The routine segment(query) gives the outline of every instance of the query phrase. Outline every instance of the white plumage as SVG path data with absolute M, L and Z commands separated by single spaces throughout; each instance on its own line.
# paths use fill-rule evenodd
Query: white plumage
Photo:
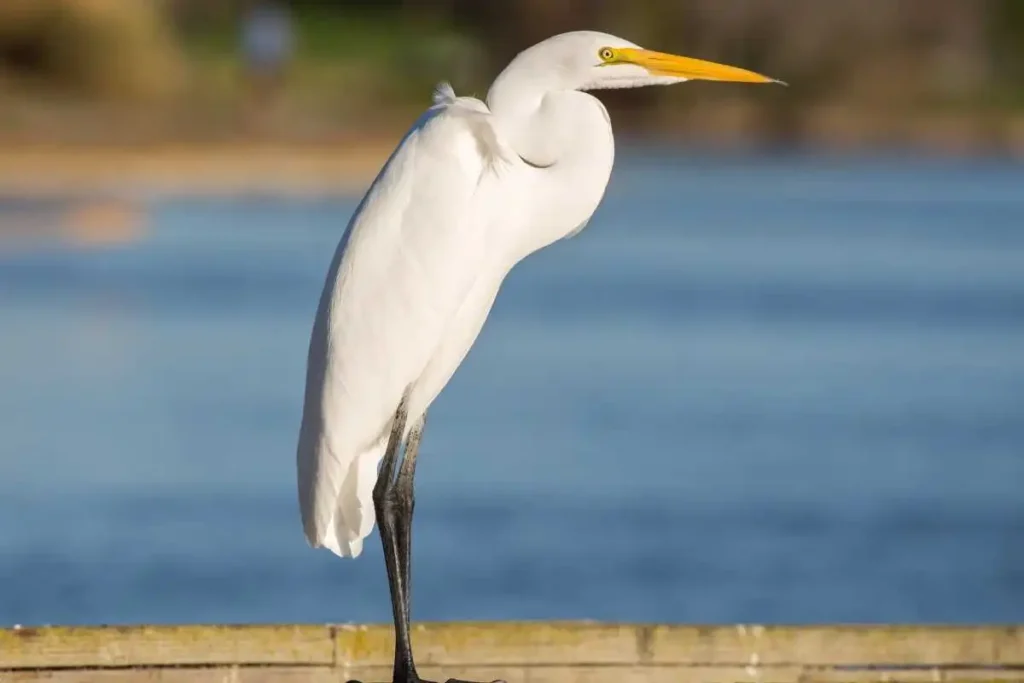
M 417 381 L 434 365 L 452 365 L 444 359 L 459 352 L 443 342 L 456 322 L 469 323 L 472 315 L 457 316 L 481 275 L 491 217 L 485 202 L 500 150 L 480 132 L 488 127 L 481 106 L 455 100 L 452 93 L 441 91 L 438 104 L 420 119 L 382 172 L 352 220 L 330 270 L 315 321 L 309 355 L 306 404 L 299 442 L 300 501 L 307 540 L 344 556 L 357 556 L 375 521 L 371 496 L 393 414 L 406 389 L 411 387 L 410 412 L 418 415 L 439 389 Z M 446 374 L 440 367 L 432 374 Z
M 523 52 L 504 70 L 489 91 L 487 102 L 457 96 L 446 83 L 436 89 L 434 105 L 412 127 L 378 176 L 352 218 L 333 258 L 320 300 L 310 340 L 304 407 L 297 453 L 299 499 L 307 541 L 342 556 L 357 556 L 375 521 L 372 493 L 396 409 L 406 392 L 410 428 L 447 383 L 477 337 L 507 272 L 523 257 L 583 227 L 601 201 L 612 168 L 614 146 L 608 114 L 600 102 L 580 89 L 660 84 L 731 73 L 733 80 L 753 80 L 749 71 L 699 72 L 710 64 L 646 51 L 617 37 L 590 31 L 559 35 Z

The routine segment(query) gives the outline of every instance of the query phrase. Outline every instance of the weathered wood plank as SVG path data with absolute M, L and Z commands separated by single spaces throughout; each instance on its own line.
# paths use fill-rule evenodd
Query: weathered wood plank
M 1021 683 L 1024 679 L 1024 671 L 1017 669 L 994 670 L 990 669 L 960 669 L 956 670 L 928 669 L 901 670 L 897 669 L 883 669 L 852 671 L 821 669 L 823 670 L 805 671 L 798 683 Z
M 943 680 L 943 670 L 934 668 L 909 669 L 879 669 L 849 670 L 822 668 L 805 668 L 800 677 L 799 683 L 938 683 Z
M 592 623 L 539 622 L 535 623 L 467 623 L 417 624 L 412 633 L 420 665 L 448 670 L 453 667 L 545 667 L 635 665 L 752 668 L 776 667 L 994 665 L 1024 667 L 1024 627 L 915 627 L 911 626 L 733 627 L 645 626 Z M 84 667 L 259 665 L 362 667 L 388 667 L 392 662 L 393 632 L 389 626 L 258 625 L 254 626 L 155 626 L 87 628 L 55 627 L 0 630 L 0 670 Z
M 415 626 L 411 633 L 418 664 L 448 666 L 454 665 L 485 666 L 564 664 L 632 664 L 638 661 L 638 631 L 634 626 L 591 623 L 539 622 L 482 622 L 478 623 L 422 623 Z M 364 626 L 352 627 L 338 626 L 337 631 L 337 661 L 355 665 L 389 665 L 393 660 L 393 631 L 390 627 Z
M 168 668 L 118 669 L 95 670 L 91 669 L 73 669 L 38 671 L 26 670 L 8 673 L 0 673 L 0 680 L 4 683 L 343 683 L 346 679 L 340 678 L 338 670 L 331 667 L 303 667 L 272 666 L 266 667 Z
M 805 627 L 766 627 L 757 625 L 725 627 L 654 626 L 642 641 L 648 643 L 645 660 L 653 663 L 694 665 L 707 664 L 772 665 L 794 664 L 867 666 L 872 665 L 926 665 L 951 664 L 1024 665 L 1024 627 L 825 626 Z
M 849 672 L 832 669 L 807 670 L 800 667 L 707 667 L 636 665 L 578 665 L 573 666 L 499 667 L 422 667 L 419 673 L 430 680 L 444 681 L 453 676 L 480 681 L 504 680 L 508 683 L 987 683 L 1018 683 L 1024 680 L 1024 670 L 906 670 L 885 669 Z M 0 671 L 0 680 L 4 683 L 339 683 L 355 680 L 365 683 L 380 683 L 391 681 L 391 668 L 383 666 L 343 668 L 324 666 L 300 667 L 271 665 L 249 667 L 229 666 L 202 668 L 74 669 Z
M 334 662 L 334 647 L 331 627 L 322 625 L 262 625 L 242 626 L 197 625 L 191 626 L 71 627 L 24 628 L 0 630 L 0 669 L 71 667 L 99 667 L 173 665 L 266 664 L 329 665 Z
M 722 667 L 684 666 L 600 666 L 580 665 L 567 666 L 534 667 L 527 669 L 527 683 L 737 683 L 741 682 L 760 683 L 800 683 L 801 667 L 780 667 L 769 670 L 750 670 L 744 667 L 726 666 Z
M 428 680 L 444 682 L 454 677 L 464 680 L 486 682 L 502 680 L 508 683 L 527 683 L 528 670 L 526 667 L 498 666 L 453 667 L 423 666 L 417 664 L 417 669 L 420 676 Z M 390 683 L 392 679 L 392 666 L 353 667 L 340 670 L 341 675 L 336 679 L 337 683 L 344 683 L 348 681 L 357 681 L 361 683 Z
M 1024 683 L 1024 669 L 1014 667 L 1001 670 L 986 669 L 948 670 L 942 672 L 942 683 Z

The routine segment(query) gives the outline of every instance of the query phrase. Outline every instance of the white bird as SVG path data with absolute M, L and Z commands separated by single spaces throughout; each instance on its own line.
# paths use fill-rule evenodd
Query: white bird
M 581 30 L 554 36 L 520 53 L 493 82 L 485 100 L 457 96 L 447 83 L 437 87 L 433 104 L 410 129 L 377 176 L 352 217 L 330 265 L 311 333 L 303 413 L 297 451 L 298 489 L 302 520 L 308 543 L 343 556 L 358 556 L 377 519 L 384 547 L 396 632 L 394 683 L 419 683 L 409 640 L 409 571 L 414 467 L 427 409 L 455 372 L 479 334 L 506 274 L 525 256 L 583 229 L 603 197 L 613 164 L 614 142 L 608 112 L 587 90 L 673 84 L 693 79 L 763 83 L 778 82 L 745 69 L 646 50 L 618 36 Z

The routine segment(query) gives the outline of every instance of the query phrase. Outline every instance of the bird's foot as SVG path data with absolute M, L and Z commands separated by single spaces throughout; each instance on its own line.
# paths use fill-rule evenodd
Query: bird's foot
M 437 683 L 415 675 L 413 676 L 407 676 L 395 677 L 393 683 Z M 503 679 L 498 679 L 488 682 L 478 682 L 461 679 L 449 678 L 443 683 L 506 683 Z M 362 683 L 359 681 L 355 680 L 351 680 L 346 683 Z

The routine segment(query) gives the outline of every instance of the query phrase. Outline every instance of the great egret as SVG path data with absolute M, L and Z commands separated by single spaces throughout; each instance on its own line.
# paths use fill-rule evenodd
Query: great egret
M 427 409 L 448 381 L 478 336 L 503 280 L 514 265 L 528 255 L 583 228 L 603 197 L 613 164 L 614 144 L 609 115 L 600 101 L 584 90 L 672 84 L 694 79 L 756 83 L 778 82 L 744 69 L 644 49 L 624 39 L 598 32 L 581 31 L 556 35 L 518 54 L 493 82 L 485 101 L 456 95 L 447 83 L 437 87 L 433 104 L 410 129 L 378 175 L 352 217 L 330 266 L 311 333 L 303 413 L 297 451 L 298 489 L 304 533 L 312 547 L 326 547 L 340 556 L 357 556 L 377 517 L 384 549 L 396 633 L 394 683 L 419 683 L 409 637 L 410 551 L 414 472 Z

